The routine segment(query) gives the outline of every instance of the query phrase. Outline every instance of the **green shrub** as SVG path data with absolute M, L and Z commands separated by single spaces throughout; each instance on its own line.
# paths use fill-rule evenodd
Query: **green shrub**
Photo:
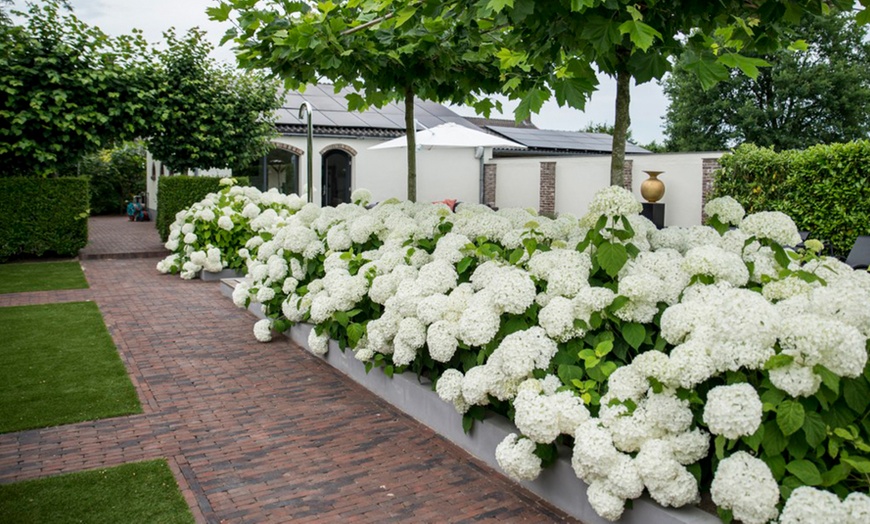
M 126 203 L 133 200 L 134 196 L 144 192 L 146 188 L 146 153 L 141 143 L 131 142 L 109 150 L 104 150 L 86 157 L 78 165 L 78 172 L 89 177 L 90 193 L 90 215 L 121 214 L 126 213 Z
M 0 261 L 16 255 L 41 255 L 45 253 L 53 253 L 64 256 L 75 256 L 87 243 L 88 232 L 87 221 L 89 202 L 88 179 L 75 177 L 54 178 L 9 177 L 0 179 L 0 252 Z
M 175 219 L 175 215 L 180 211 L 185 210 L 193 204 L 201 200 L 210 193 L 214 193 L 220 190 L 220 178 L 214 177 L 208 177 L 182 176 L 169 176 L 160 178 L 158 184 L 158 203 L 156 225 L 158 231 L 163 242 L 167 241 L 169 234 L 169 227 Z M 238 185 L 249 185 L 248 178 L 237 178 Z
M 830 245 L 837 254 L 844 255 L 848 253 L 857 236 L 870 234 L 870 140 L 842 144 L 820 145 L 804 150 L 793 150 L 777 153 L 772 150 L 745 144 L 720 159 L 721 167 L 716 176 L 714 196 L 732 196 L 742 204 L 749 213 L 761 211 L 781 211 L 791 216 L 799 228 Z

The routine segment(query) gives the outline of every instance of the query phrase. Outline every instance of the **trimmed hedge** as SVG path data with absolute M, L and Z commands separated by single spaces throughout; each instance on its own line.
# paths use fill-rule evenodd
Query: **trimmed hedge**
M 812 237 L 822 240 L 841 256 L 847 255 L 857 236 L 870 234 L 870 139 L 842 144 L 819 145 L 803 150 L 790 150 L 777 153 L 770 149 L 744 144 L 720 159 L 721 168 L 715 177 L 714 196 L 732 196 L 746 208 L 747 212 L 770 211 L 784 212 L 792 217 L 800 230 L 809 231 Z
M 160 177 L 158 184 L 158 203 L 156 225 L 158 231 L 163 242 L 168 240 L 170 226 L 174 221 L 177 213 L 188 208 L 195 203 L 200 201 L 210 193 L 218 192 L 221 188 L 219 177 L 203 177 L 180 175 Z M 238 185 L 249 185 L 249 179 L 242 177 L 236 177 Z
M 21 177 L 0 178 L 0 262 L 17 255 L 41 255 L 45 253 L 52 253 L 63 256 L 74 256 L 87 244 L 88 230 L 89 186 L 87 178 L 77 177 L 51 178 Z

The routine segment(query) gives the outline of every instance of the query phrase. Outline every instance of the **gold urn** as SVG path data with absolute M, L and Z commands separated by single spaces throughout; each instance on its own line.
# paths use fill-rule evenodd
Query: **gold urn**
M 642 196 L 647 202 L 652 203 L 658 202 L 665 195 L 665 186 L 663 182 L 657 178 L 664 171 L 643 171 L 650 177 L 641 183 L 640 190 Z

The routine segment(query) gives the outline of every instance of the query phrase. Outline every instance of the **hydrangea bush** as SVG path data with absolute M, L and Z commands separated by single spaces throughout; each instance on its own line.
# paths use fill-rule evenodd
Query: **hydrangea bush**
M 265 341 L 298 321 L 315 324 L 308 343 L 314 352 L 326 353 L 330 337 L 370 368 L 382 368 L 386 374 L 410 370 L 433 379 L 437 394 L 462 414 L 466 431 L 490 409 L 512 419 L 518 430 L 493 450 L 500 465 L 513 479 L 533 479 L 557 458 L 559 445 L 571 447 L 574 472 L 587 483 L 590 503 L 603 518 L 618 520 L 629 501 L 646 492 L 662 505 L 677 507 L 698 501 L 701 490 L 710 492 L 723 520 L 802 522 L 867 522 L 870 466 L 870 367 L 866 364 L 870 329 L 870 275 L 818 254 L 820 248 L 796 251 L 782 247 L 799 243 L 797 228 L 781 213 L 745 214 L 732 199 L 716 199 L 705 208 L 714 225 L 658 230 L 638 213 L 641 206 L 626 190 L 610 186 L 597 194 L 586 217 L 544 218 L 530 211 L 463 204 L 452 214 L 445 205 L 386 201 L 369 210 L 357 203 L 324 208 L 311 205 L 276 217 L 268 227 L 259 228 L 240 252 L 247 264 L 247 278 L 232 293 L 238 307 L 260 302 L 268 318 L 254 326 L 257 339 Z
M 157 264 L 157 269 L 162 273 L 180 273 L 181 278 L 192 279 L 202 270 L 216 273 L 225 269 L 244 270 L 246 262 L 244 246 L 252 237 L 261 231 L 270 230 L 278 218 L 295 213 L 306 202 L 295 195 L 284 195 L 274 189 L 264 193 L 256 188 L 236 186 L 233 178 L 224 178 L 219 182 L 224 188 L 217 193 L 208 194 L 203 200 L 176 214 L 175 220 L 170 226 L 170 233 L 165 247 L 173 253 Z

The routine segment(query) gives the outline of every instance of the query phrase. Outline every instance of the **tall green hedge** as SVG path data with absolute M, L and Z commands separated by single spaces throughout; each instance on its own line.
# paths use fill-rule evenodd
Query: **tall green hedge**
M 767 211 L 780 211 L 792 216 L 800 230 L 810 231 L 812 237 L 822 240 L 831 245 L 836 253 L 843 256 L 848 253 L 857 236 L 870 234 L 870 139 L 842 144 L 818 145 L 805 150 L 791 150 L 778 153 L 772 150 L 744 144 L 720 159 L 721 169 L 716 173 L 714 196 L 730 195 L 744 205 L 748 212 Z
M 22 177 L 0 178 L 0 262 L 17 255 L 41 255 L 45 253 L 52 253 L 64 256 L 74 256 L 87 244 L 88 230 L 89 187 L 87 179 L 78 177 L 50 178 Z
M 170 225 L 174 222 L 176 213 L 203 199 L 207 195 L 218 191 L 222 188 L 219 183 L 220 178 L 214 177 L 203 177 L 179 175 L 160 177 L 158 184 L 158 203 L 156 225 L 161 238 L 165 242 L 168 238 Z M 249 179 L 242 177 L 235 177 L 239 185 L 249 185 Z

